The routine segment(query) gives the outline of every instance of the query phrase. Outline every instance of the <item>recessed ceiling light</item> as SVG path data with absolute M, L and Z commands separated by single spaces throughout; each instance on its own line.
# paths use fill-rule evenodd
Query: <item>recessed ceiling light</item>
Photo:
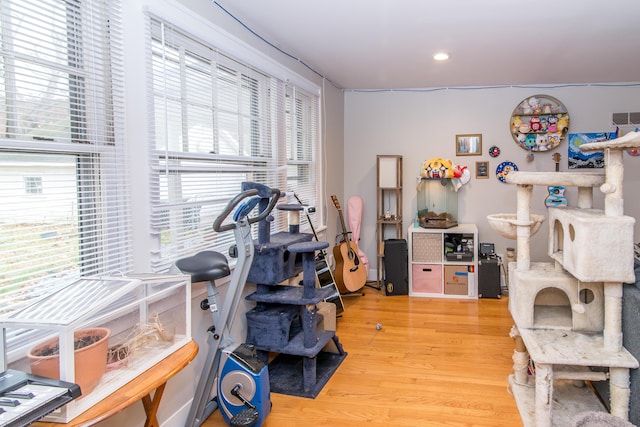
M 434 60 L 439 61 L 444 61 L 449 59 L 450 57 L 449 53 L 441 52 L 440 53 L 436 53 L 433 57 Z

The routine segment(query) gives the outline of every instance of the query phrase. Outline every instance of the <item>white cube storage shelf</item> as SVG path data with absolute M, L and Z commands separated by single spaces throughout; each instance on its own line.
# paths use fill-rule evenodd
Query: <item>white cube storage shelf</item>
M 476 299 L 478 295 L 477 286 L 477 251 L 478 233 L 476 224 L 461 224 L 455 227 L 444 229 L 413 227 L 408 228 L 409 268 L 409 296 L 449 298 L 459 298 Z M 455 247 L 453 252 L 447 251 L 447 240 L 453 237 L 464 242 L 464 253 L 458 253 Z

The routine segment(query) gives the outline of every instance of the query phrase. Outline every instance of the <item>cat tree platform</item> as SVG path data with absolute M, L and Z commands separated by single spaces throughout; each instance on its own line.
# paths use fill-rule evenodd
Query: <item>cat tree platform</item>
M 536 373 L 534 378 L 528 377 L 526 383 L 518 384 L 513 374 L 508 379 L 525 427 L 545 425 L 553 419 L 553 427 L 572 426 L 571 417 L 586 411 L 608 411 L 594 393 L 587 386 L 577 387 L 574 382 L 582 380 L 602 380 L 609 379 L 611 395 L 618 395 L 619 405 L 624 406 L 628 405 L 628 369 L 639 367 L 636 359 L 624 348 L 620 351 L 610 351 L 605 349 L 602 334 L 591 334 L 555 329 L 519 329 L 520 334 L 535 365 Z M 591 367 L 608 368 L 608 372 L 592 372 Z M 541 413 L 548 413 L 548 417 L 541 419 Z
M 555 382 L 552 412 L 553 427 L 573 427 L 572 417 L 578 414 L 588 411 L 597 411 L 606 412 L 606 408 L 602 404 L 593 392 L 587 387 L 578 388 L 570 381 L 563 380 Z M 508 379 L 509 385 L 515 399 L 524 427 L 536 427 L 535 408 L 535 390 L 532 379 L 532 384 L 518 384 L 515 380 L 514 375 L 510 375 Z
M 622 344 L 621 319 L 623 285 L 634 281 L 633 260 L 633 234 L 635 219 L 624 215 L 623 184 L 623 150 L 640 148 L 640 132 L 633 132 L 621 138 L 580 146 L 581 151 L 605 151 L 605 173 L 584 173 L 510 172 L 506 177 L 507 183 L 516 185 L 516 214 L 497 214 L 487 217 L 491 226 L 499 232 L 508 225 L 508 235 L 517 240 L 517 260 L 509 264 L 509 309 L 516 323 L 510 335 L 515 339 L 514 372 L 509 381 L 525 427 L 573 427 L 572 417 L 584 411 L 608 411 L 589 387 L 576 387 L 587 381 L 609 381 L 610 414 L 627 421 L 630 398 L 629 370 L 638 368 L 638 361 Z M 577 207 L 548 208 L 549 228 L 548 253 L 553 263 L 532 263 L 530 255 L 531 236 L 537 222 L 542 222 L 531 213 L 532 190 L 535 185 L 578 187 Z M 596 186 L 604 195 L 604 210 L 593 209 L 593 190 Z
M 580 282 L 565 270 L 553 263 L 543 262 L 532 262 L 528 271 L 516 269 L 516 263 L 512 261 L 509 265 L 509 278 L 520 285 L 511 287 L 509 295 L 509 308 L 513 318 L 519 328 L 553 328 L 596 332 L 602 331 L 604 324 L 604 294 L 602 282 Z M 547 289 L 561 290 L 567 295 L 573 298 L 565 304 L 544 304 L 540 299 L 536 305 L 528 302 L 536 300 L 536 296 L 542 292 L 554 292 Z M 579 301 L 580 292 L 584 292 L 589 289 L 591 297 L 588 304 Z

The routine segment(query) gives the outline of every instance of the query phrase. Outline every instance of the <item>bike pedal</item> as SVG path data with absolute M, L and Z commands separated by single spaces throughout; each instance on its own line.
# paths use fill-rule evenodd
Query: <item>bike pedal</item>
M 257 410 L 252 408 L 248 408 L 231 417 L 230 424 L 231 427 L 248 427 L 252 426 L 256 422 L 257 422 L 259 418 L 259 414 Z

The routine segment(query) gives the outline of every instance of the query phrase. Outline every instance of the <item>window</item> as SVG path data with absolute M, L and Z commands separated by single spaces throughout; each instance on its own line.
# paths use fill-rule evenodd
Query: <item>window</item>
M 160 19 L 150 16 L 150 69 L 152 85 L 149 92 L 153 102 L 151 153 L 151 231 L 156 238 L 157 246 L 152 259 L 152 269 L 156 272 L 166 271 L 176 259 L 209 248 L 225 253 L 233 241 L 233 233 L 216 234 L 212 229 L 213 222 L 229 200 L 240 191 L 242 181 L 254 181 L 285 191 L 296 191 L 305 203 L 316 203 L 316 146 L 318 142 L 318 96 L 310 94 L 231 56 Z M 287 227 L 285 213 L 274 212 L 275 220 L 271 224 L 271 232 L 284 231 Z
M 25 190 L 26 194 L 42 194 L 43 190 L 42 189 L 42 177 L 38 176 L 27 176 L 24 178 L 25 186 Z
M 318 98 L 294 87 L 287 90 L 286 99 L 286 119 L 287 185 L 301 195 L 304 203 L 308 203 L 308 200 L 316 200 L 316 166 L 316 148 L 318 141 Z
M 0 314 L 18 308 L 46 292 L 83 276 L 129 271 L 131 267 L 130 218 L 128 205 L 127 162 L 123 140 L 122 57 L 119 0 L 3 0 L 0 6 L 0 260 Z

